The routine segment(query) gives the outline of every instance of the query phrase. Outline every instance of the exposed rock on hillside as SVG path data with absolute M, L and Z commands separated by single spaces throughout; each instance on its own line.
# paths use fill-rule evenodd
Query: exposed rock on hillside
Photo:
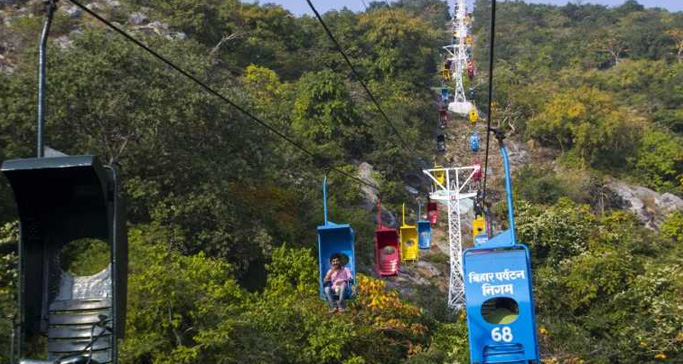
M 140 12 L 134 12 L 129 16 L 128 21 L 130 24 L 138 26 L 143 25 L 149 23 L 149 18 L 144 14 Z
M 667 214 L 677 210 L 683 210 L 683 199 L 669 193 L 660 194 L 648 188 L 637 186 L 632 186 L 620 181 L 614 180 L 607 184 L 607 187 L 623 200 L 623 206 L 630 211 L 634 213 L 643 224 L 650 229 L 657 230 L 663 221 Z

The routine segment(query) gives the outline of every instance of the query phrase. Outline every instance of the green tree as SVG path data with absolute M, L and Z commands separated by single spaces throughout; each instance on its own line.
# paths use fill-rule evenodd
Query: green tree
M 240 353 L 246 349 L 239 344 L 249 326 L 238 320 L 244 293 L 232 277 L 230 266 L 222 261 L 210 258 L 201 253 L 193 256 L 182 256 L 165 248 L 165 241 L 173 237 L 168 231 L 148 226 L 132 229 L 129 234 L 130 254 L 130 271 L 127 320 L 127 337 L 121 352 L 121 361 L 125 363 L 151 362 L 162 363 L 235 362 L 241 360 Z
M 644 135 L 636 157 L 632 158 L 632 163 L 638 173 L 638 177 L 649 186 L 658 189 L 681 190 L 681 186 L 678 182 L 683 175 L 683 139 L 666 131 L 649 130 Z

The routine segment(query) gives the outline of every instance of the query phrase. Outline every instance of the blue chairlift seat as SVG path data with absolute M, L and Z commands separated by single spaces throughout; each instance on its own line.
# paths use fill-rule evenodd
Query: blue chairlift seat
M 447 102 L 448 102 L 450 97 L 448 88 L 444 87 L 441 88 L 441 93 L 442 101 Z
M 501 137 L 497 135 L 504 166 L 510 228 L 472 248 L 465 250 L 462 255 L 468 331 L 471 363 L 540 363 L 534 305 L 531 261 L 529 251 L 525 245 L 517 244 L 516 239 L 509 163 L 507 151 Z
M 470 147 L 471 151 L 476 152 L 479 150 L 479 136 L 477 132 L 474 132 L 470 137 Z
M 419 249 L 427 250 L 431 248 L 431 237 L 432 233 L 431 222 L 427 220 L 422 220 L 421 207 L 422 207 L 420 203 L 418 210 L 418 219 L 417 223 L 418 235 L 418 245 Z
M 531 361 L 539 362 L 536 332 L 535 313 L 531 278 L 532 273 L 528 248 L 523 245 L 510 245 L 510 235 L 506 234 L 498 239 L 507 240 L 507 244 L 499 243 L 504 249 L 494 248 L 485 243 L 478 247 L 467 249 L 463 254 L 463 263 L 467 317 L 470 347 L 470 358 L 472 363 L 527 363 Z M 507 311 L 500 308 L 499 303 L 513 302 L 514 310 Z M 501 314 L 495 311 L 506 312 Z
M 431 225 L 430 221 L 424 221 L 422 220 L 417 222 L 418 230 L 418 243 L 419 249 L 423 249 L 426 250 L 430 249 L 431 245 L 431 238 L 432 232 Z
M 355 232 L 349 224 L 338 224 L 328 221 L 327 216 L 326 189 L 326 177 L 323 182 L 324 208 L 325 224 L 317 227 L 318 239 L 319 277 L 319 293 L 321 298 L 325 299 L 323 279 L 330 268 L 330 260 L 331 256 L 337 253 L 342 254 L 345 260 L 348 259 L 345 265 L 351 272 L 352 278 L 347 286 L 349 290 L 348 295 L 349 299 L 354 298 L 355 292 L 356 273 L 354 244 L 355 238 Z

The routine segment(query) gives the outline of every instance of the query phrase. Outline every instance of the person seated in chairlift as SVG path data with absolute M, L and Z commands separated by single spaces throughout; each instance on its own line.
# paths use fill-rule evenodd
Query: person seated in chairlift
M 344 301 L 346 294 L 346 290 L 352 275 L 350 269 L 344 266 L 343 255 L 339 253 L 336 253 L 331 256 L 330 261 L 331 267 L 326 274 L 323 280 L 324 291 L 326 295 L 331 312 L 342 312 L 347 308 Z M 335 294 L 337 298 L 335 303 Z

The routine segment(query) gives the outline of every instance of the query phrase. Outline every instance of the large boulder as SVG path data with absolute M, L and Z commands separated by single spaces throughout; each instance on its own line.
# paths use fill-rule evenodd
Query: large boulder
M 441 272 L 432 264 L 423 260 L 419 260 L 416 264 L 418 272 L 419 272 L 421 276 L 429 278 L 441 276 Z
M 661 194 L 648 188 L 640 186 L 632 186 L 621 181 L 613 180 L 607 184 L 607 187 L 622 200 L 622 205 L 628 210 L 634 213 L 643 224 L 648 228 L 653 230 L 657 230 L 668 214 L 674 211 L 683 209 L 683 199 L 672 194 L 668 193 Z
M 64 6 L 59 9 L 66 14 L 69 18 L 76 19 L 80 18 L 82 14 L 82 10 L 76 6 Z
M 373 176 L 374 169 L 373 166 L 366 162 L 362 162 L 358 167 L 358 178 L 371 185 L 379 186 L 379 183 Z M 364 195 L 364 199 L 366 204 L 370 208 L 376 204 L 378 198 L 379 192 L 378 190 L 367 185 L 363 185 L 361 189 Z
M 132 13 L 131 13 L 128 19 L 128 22 L 133 25 L 138 26 L 143 25 L 149 23 L 149 18 L 144 14 L 140 12 L 134 12 Z

